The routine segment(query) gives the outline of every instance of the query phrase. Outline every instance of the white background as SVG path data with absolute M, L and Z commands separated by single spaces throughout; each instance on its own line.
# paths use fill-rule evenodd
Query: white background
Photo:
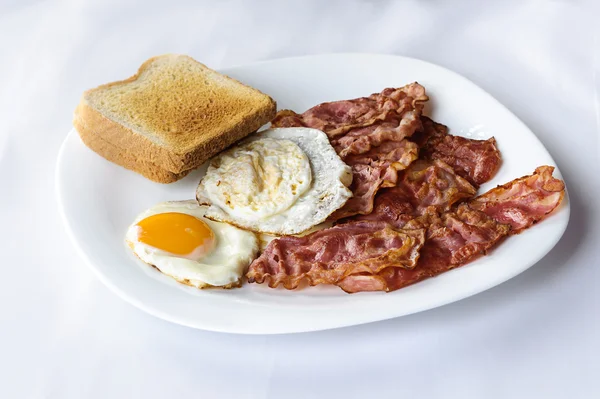
M 409 397 L 414 398 L 600 398 L 600 306 L 600 200 L 600 38 L 596 30 L 600 11 L 592 2 L 574 1 L 422 2 L 382 1 L 221 1 L 159 2 L 0 1 L 0 355 L 0 398 L 151 398 L 189 396 L 215 398 Z M 166 52 L 186 53 L 215 68 L 286 56 L 345 51 L 378 52 L 406 55 L 440 64 L 467 76 L 503 103 L 533 130 L 557 161 L 569 188 L 572 213 L 566 234 L 552 252 L 522 275 L 480 295 L 431 311 L 379 323 L 315 333 L 280 336 L 243 336 L 204 332 L 182 327 L 146 315 L 109 292 L 78 258 L 60 222 L 54 197 L 54 164 L 60 144 L 71 127 L 71 115 L 84 89 L 131 75 L 146 58 Z

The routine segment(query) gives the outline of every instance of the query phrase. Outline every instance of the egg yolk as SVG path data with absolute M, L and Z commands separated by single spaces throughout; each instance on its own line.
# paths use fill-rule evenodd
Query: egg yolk
M 215 238 L 212 231 L 205 222 L 193 216 L 181 213 L 172 212 L 170 213 L 162 213 L 153 215 L 146 218 L 137 223 L 138 229 L 138 240 L 143 243 L 158 249 L 177 255 L 184 257 L 198 258 L 212 250 L 215 243 Z

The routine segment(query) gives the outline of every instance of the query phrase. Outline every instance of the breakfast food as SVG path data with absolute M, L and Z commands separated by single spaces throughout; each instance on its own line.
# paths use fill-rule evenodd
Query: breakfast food
M 281 128 L 262 131 L 213 158 L 204 177 L 197 188 L 196 196 L 199 204 L 209 205 L 205 216 L 210 219 L 229 223 L 256 232 L 280 235 L 288 235 L 301 233 L 323 222 L 331 214 L 345 204 L 352 194 L 348 187 L 353 179 L 350 167 L 343 163 L 331 145 L 326 135 L 319 130 L 306 128 Z
M 558 207 L 565 194 L 564 182 L 553 177 L 553 166 L 539 166 L 534 173 L 477 195 L 478 186 L 493 179 L 503 161 L 495 139 L 476 140 L 450 134 L 447 127 L 423 115 L 424 104 L 429 100 L 424 87 L 415 82 L 400 88 L 389 88 L 366 97 L 320 104 L 300 114 L 290 110 L 279 111 L 271 122 L 271 128 L 247 136 L 274 116 L 275 104 L 268 96 L 210 70 L 185 56 L 166 56 L 149 60 L 133 78 L 87 92 L 76 113 L 76 125 L 84 142 L 106 158 L 161 182 L 177 180 L 209 158 L 208 170 L 196 188 L 196 201 L 163 202 L 138 215 L 126 234 L 126 242 L 141 260 L 180 282 L 200 288 L 209 287 L 240 287 L 244 275 L 248 282 L 289 289 L 320 284 L 336 285 L 348 293 L 367 291 L 393 291 L 463 265 L 483 255 L 509 237 L 544 219 Z
M 268 283 L 271 288 L 281 284 L 288 289 L 294 289 L 305 279 L 310 285 L 323 284 L 335 284 L 350 275 L 363 273 L 376 274 L 381 270 L 388 267 L 409 268 L 415 267 L 419 256 L 419 251 L 425 241 L 425 229 L 395 229 L 385 223 L 373 221 L 358 221 L 318 231 L 303 237 L 286 236 L 272 241 L 259 258 L 253 262 L 247 275 L 250 282 Z
M 381 107 L 377 101 L 369 101 L 398 91 L 387 89 L 380 94 L 363 99 L 321 104 L 300 115 L 288 110 L 280 112 L 272 123 L 277 126 L 308 126 L 320 128 L 327 132 L 333 145 L 344 161 L 353 166 L 354 180 L 352 187 L 354 198 L 332 216 L 338 225 L 300 237 L 284 237 L 272 240 L 251 265 L 247 274 L 249 282 L 266 283 L 271 287 L 297 288 L 303 280 L 311 284 L 333 284 L 350 293 L 364 291 L 392 291 L 467 263 L 486 253 L 509 235 L 517 233 L 543 219 L 559 205 L 564 195 L 564 183 L 552 176 L 553 167 L 541 166 L 531 175 L 513 181 L 474 198 L 476 187 L 490 180 L 500 168 L 501 158 L 495 139 L 476 140 L 450 135 L 447 127 L 421 115 L 419 103 L 427 99 L 423 94 L 410 111 L 410 133 L 397 135 L 393 124 L 363 130 L 355 125 L 383 108 L 397 109 L 396 103 Z M 378 251 L 398 248 L 387 246 L 393 239 L 379 232 L 385 228 L 398 232 L 425 233 L 424 243 L 417 240 L 407 247 L 408 253 L 416 254 L 411 263 L 396 261 L 379 262 Z M 385 178 L 373 173 L 373 165 L 386 165 Z M 389 167 L 395 160 L 406 159 L 401 167 Z M 402 89 L 414 93 L 416 83 Z M 349 134 L 350 139 L 339 138 L 338 134 Z M 407 244 L 411 241 L 395 239 L 397 243 Z M 376 254 L 372 258 L 363 254 Z
M 456 209 L 440 214 L 434 212 L 426 214 L 409 222 L 417 226 L 427 228 L 427 238 L 425 244 L 421 249 L 417 267 L 410 270 L 399 270 L 389 267 L 376 274 L 356 274 L 348 277 L 339 282 L 338 286 L 348 293 L 367 291 L 393 291 L 422 280 L 442 273 L 465 264 L 484 254 L 506 236 L 509 230 L 508 226 L 500 223 L 480 212 L 474 210 L 465 204 L 460 204 Z
M 141 174 L 154 181 L 166 183 L 178 180 L 219 152 L 253 132 L 272 119 L 276 110 L 276 104 L 270 97 L 257 90 L 212 70 L 187 56 L 170 54 L 151 58 L 143 64 L 135 75 L 128 79 L 108 84 L 86 91 L 76 109 L 73 123 L 83 142 L 93 150 L 110 161 Z
M 125 240 L 136 256 L 146 263 L 155 267 L 164 274 L 169 276 L 182 283 L 199 288 L 213 287 L 230 288 L 240 286 L 243 273 L 258 253 L 258 240 L 255 234 L 225 223 L 216 222 L 204 218 L 206 207 L 199 206 L 192 200 L 166 202 L 155 205 L 139 215 L 128 229 Z
M 445 212 L 441 212 L 435 206 L 423 208 L 423 212 L 412 213 L 416 211 L 407 198 L 406 204 L 395 204 L 393 209 L 386 208 L 379 222 L 375 215 L 363 223 L 378 223 L 405 232 L 427 232 L 425 243 L 418 247 L 418 261 L 411 267 L 404 267 L 391 261 L 382 267 L 376 260 L 367 259 L 360 272 L 345 265 L 333 279 L 316 282 L 339 285 L 345 292 L 374 291 L 392 291 L 426 278 L 434 276 L 471 261 L 482 255 L 509 234 L 516 234 L 545 217 L 559 205 L 564 195 L 564 183 L 552 177 L 552 167 L 544 166 L 537 169 L 534 174 L 513 181 L 457 206 Z M 302 267 L 302 257 L 294 254 L 317 254 L 324 259 L 337 259 L 346 255 L 349 250 L 342 245 L 328 246 L 313 239 L 321 235 L 335 234 L 334 229 L 347 229 L 352 234 L 353 225 L 360 222 L 353 221 L 306 236 L 303 241 L 293 241 L 293 245 L 285 252 L 278 249 L 289 241 L 289 236 L 272 241 L 258 259 L 251 264 L 247 276 L 251 282 L 268 282 L 272 288 L 282 282 L 285 289 L 291 286 L 286 281 L 296 281 L 296 277 L 308 278 L 311 284 L 315 282 Z M 380 243 L 373 245 L 366 244 L 360 248 L 367 253 L 381 247 Z M 395 213 L 399 216 L 394 220 L 390 219 L 389 215 Z M 310 269 L 321 266 L 312 262 Z

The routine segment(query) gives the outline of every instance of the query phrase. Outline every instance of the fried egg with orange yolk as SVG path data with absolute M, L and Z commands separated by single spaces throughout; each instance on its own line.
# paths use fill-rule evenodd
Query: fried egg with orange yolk
M 212 286 L 229 288 L 240 285 L 242 277 L 250 263 L 256 258 L 259 248 L 259 242 L 255 234 L 225 223 L 217 222 L 204 218 L 207 207 L 198 205 L 195 201 L 170 201 L 155 205 L 138 216 L 128 229 L 125 240 L 136 256 L 146 263 L 155 267 L 164 274 L 169 276 L 182 283 L 199 288 Z

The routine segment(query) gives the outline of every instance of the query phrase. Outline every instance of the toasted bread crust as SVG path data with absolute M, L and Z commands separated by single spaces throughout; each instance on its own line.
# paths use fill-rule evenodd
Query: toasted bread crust
M 165 184 L 174 182 L 186 176 L 191 170 L 176 173 L 170 172 L 146 160 L 139 159 L 126 151 L 106 141 L 89 129 L 79 120 L 75 118 L 74 125 L 81 139 L 86 146 L 109 161 L 140 174 L 149 179 L 156 182 Z
M 160 125 L 160 121 L 153 120 L 148 122 L 151 126 L 159 126 L 151 133 L 143 134 L 116 120 L 94 105 L 91 96 L 103 95 L 106 91 L 122 87 L 125 92 L 129 94 L 127 84 L 136 84 L 140 80 L 137 92 L 144 92 L 144 98 L 154 100 L 160 96 L 161 86 L 171 89 L 168 82 L 162 77 L 156 82 L 143 74 L 162 58 L 175 56 L 160 56 L 149 59 L 141 66 L 136 74 L 126 80 L 106 84 L 85 92 L 75 111 L 75 121 L 79 120 L 90 130 L 106 142 L 126 151 L 138 160 L 143 160 L 174 174 L 178 174 L 196 168 L 224 149 L 255 131 L 274 117 L 276 110 L 276 103 L 268 96 L 237 81 L 213 71 L 187 57 L 182 58 L 186 62 L 194 61 L 202 70 L 195 75 L 202 74 L 209 89 L 196 82 L 188 92 L 178 86 L 172 90 L 180 90 L 185 96 L 196 95 L 204 102 L 217 105 L 210 109 L 197 108 L 192 104 L 184 104 L 181 114 L 173 109 L 171 100 L 165 100 L 170 106 L 161 110 L 172 123 L 179 124 L 175 132 L 166 131 Z M 119 109 L 119 113 L 127 111 L 145 120 L 148 115 L 151 103 L 136 104 L 129 108 Z M 228 86 L 213 98 L 214 88 Z M 241 99 L 247 103 L 239 111 L 235 106 Z M 189 126 L 187 117 L 197 115 L 193 126 Z M 228 97 L 228 92 L 236 92 L 236 97 Z M 202 127 L 205 120 L 210 124 L 204 130 Z M 241 96 L 242 94 L 250 96 L 248 100 Z

